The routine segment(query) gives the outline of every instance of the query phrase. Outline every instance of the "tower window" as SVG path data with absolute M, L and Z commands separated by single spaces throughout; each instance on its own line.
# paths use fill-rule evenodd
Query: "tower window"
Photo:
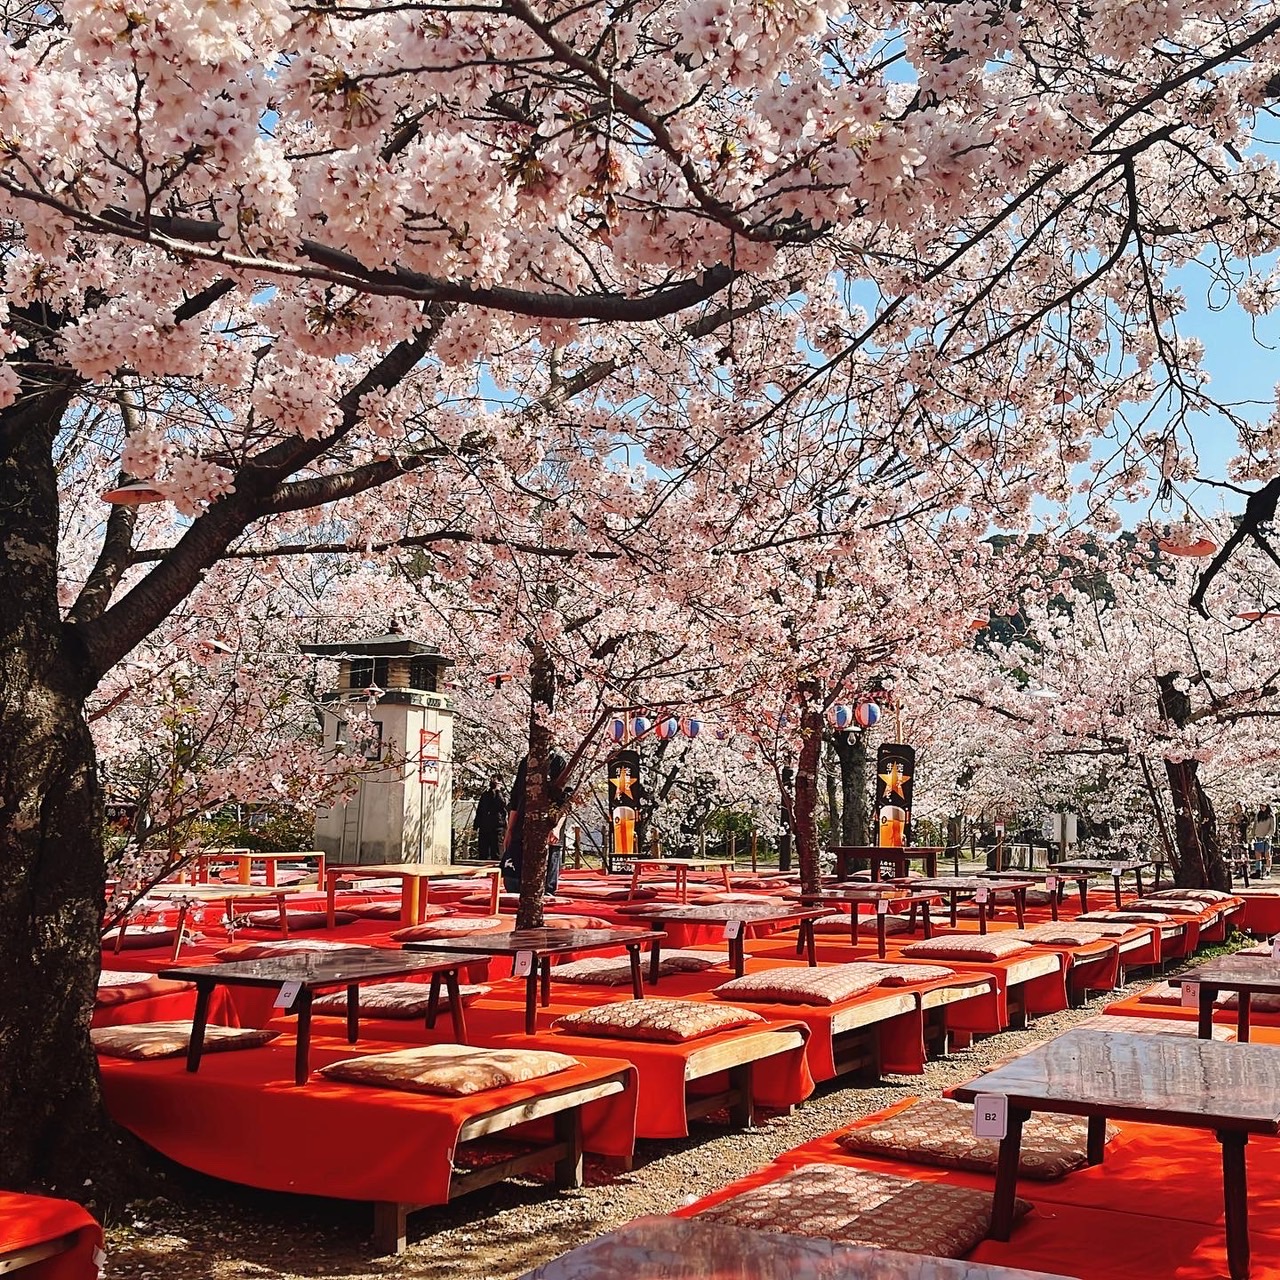
M 352 658 L 350 666 L 350 689 L 364 689 L 376 684 L 381 689 L 387 688 L 389 666 L 388 659 L 384 657 L 372 658 Z
M 415 657 L 410 659 L 409 666 L 409 684 L 411 688 L 427 692 L 437 692 L 438 666 L 435 660 L 429 657 Z

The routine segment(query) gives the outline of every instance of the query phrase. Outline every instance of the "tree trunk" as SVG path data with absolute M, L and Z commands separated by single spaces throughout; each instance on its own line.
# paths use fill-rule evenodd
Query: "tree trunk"
M 822 757 L 823 773 L 827 800 L 829 841 L 837 844 L 841 826 L 841 816 L 837 794 L 836 771 L 830 737 L 825 739 Z
M 1225 891 L 1231 888 L 1231 878 L 1218 837 L 1213 806 L 1198 777 L 1198 761 L 1165 758 L 1164 766 L 1172 797 L 1176 859 L 1173 869 L 1175 886 L 1186 888 L 1211 888 Z M 1164 717 L 1180 728 L 1188 724 L 1191 714 L 1191 700 L 1187 693 L 1176 688 L 1179 672 L 1158 676 L 1160 710 Z
M 547 776 L 551 754 L 551 737 L 543 716 L 553 708 L 555 687 L 554 666 L 544 646 L 536 640 L 533 644 L 530 671 L 531 702 L 525 784 L 525 806 L 523 832 L 523 856 L 516 928 L 521 929 L 542 927 L 544 920 L 545 881 L 548 862 L 548 838 L 554 823 Z
M 102 804 L 93 745 L 82 708 L 93 681 L 74 629 L 60 618 L 57 590 L 58 499 L 52 458 L 53 440 L 71 392 L 56 388 L 27 396 L 0 416 L 0 503 L 4 539 L 0 565 L 0 771 L 0 970 L 6 978 L 0 990 L 0 1187 L 45 1186 L 79 1198 L 109 1196 L 116 1171 L 110 1153 L 124 1151 L 102 1108 L 96 1061 L 87 1035 L 96 991 L 105 883 Z M 85 1191 L 86 1173 L 98 1184 Z
M 867 734 L 863 732 L 845 732 L 834 735 L 835 748 L 840 767 L 840 778 L 842 797 L 841 843 L 847 846 L 864 847 L 868 845 L 867 830 Z
M 801 740 L 795 781 L 794 830 L 802 890 L 812 892 L 817 890 L 820 876 L 819 847 L 816 818 L 818 776 L 824 731 L 824 721 L 820 700 L 815 689 L 802 685 Z

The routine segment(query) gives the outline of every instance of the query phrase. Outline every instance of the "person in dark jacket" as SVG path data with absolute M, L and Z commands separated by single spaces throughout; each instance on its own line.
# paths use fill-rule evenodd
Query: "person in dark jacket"
M 478 856 L 485 861 L 496 861 L 500 857 L 507 818 L 507 803 L 500 789 L 499 780 L 493 777 L 488 788 L 482 795 L 478 803 L 476 815 L 476 826 L 478 842 Z
M 506 839 L 501 864 L 501 871 L 504 887 L 508 892 L 519 893 L 522 872 L 527 763 L 527 755 L 520 760 L 511 790 Z M 561 805 L 570 792 L 556 789 L 554 784 L 567 767 L 567 760 L 553 748 L 548 757 L 545 794 L 553 805 Z M 549 844 L 546 877 L 546 892 L 553 895 L 556 891 L 563 858 L 563 846 L 560 842 L 557 830 L 553 830 Z

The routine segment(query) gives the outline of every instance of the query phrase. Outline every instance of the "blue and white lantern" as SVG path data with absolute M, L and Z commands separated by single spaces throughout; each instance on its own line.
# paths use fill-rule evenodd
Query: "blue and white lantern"
M 880 708 L 874 703 L 867 700 L 858 704 L 854 711 L 854 717 L 858 725 L 865 729 L 874 726 L 880 718 Z
M 703 727 L 703 723 L 699 717 L 691 716 L 682 721 L 681 728 L 685 736 L 692 740 L 697 738 Z
M 854 709 L 848 705 L 838 704 L 831 709 L 831 721 L 836 729 L 842 731 L 847 729 L 854 723 Z
M 637 715 L 632 722 L 632 731 L 634 736 L 638 737 L 649 731 L 653 727 L 652 722 L 646 717 L 642 715 Z
M 622 743 L 626 737 L 626 722 L 620 717 L 614 716 L 610 722 L 608 731 L 611 738 L 615 743 Z
M 665 717 L 657 721 L 655 731 L 658 738 L 665 741 L 674 738 L 679 731 L 679 720 L 675 717 Z

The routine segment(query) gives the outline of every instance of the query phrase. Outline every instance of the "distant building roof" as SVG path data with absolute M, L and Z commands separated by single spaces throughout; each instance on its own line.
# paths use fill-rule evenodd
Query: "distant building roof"
M 442 654 L 432 646 L 397 633 L 388 633 L 383 635 L 332 643 L 300 645 L 301 652 L 311 655 L 343 659 L 370 657 L 412 657 L 425 656 L 437 659 L 444 665 L 455 665 L 454 660 Z

